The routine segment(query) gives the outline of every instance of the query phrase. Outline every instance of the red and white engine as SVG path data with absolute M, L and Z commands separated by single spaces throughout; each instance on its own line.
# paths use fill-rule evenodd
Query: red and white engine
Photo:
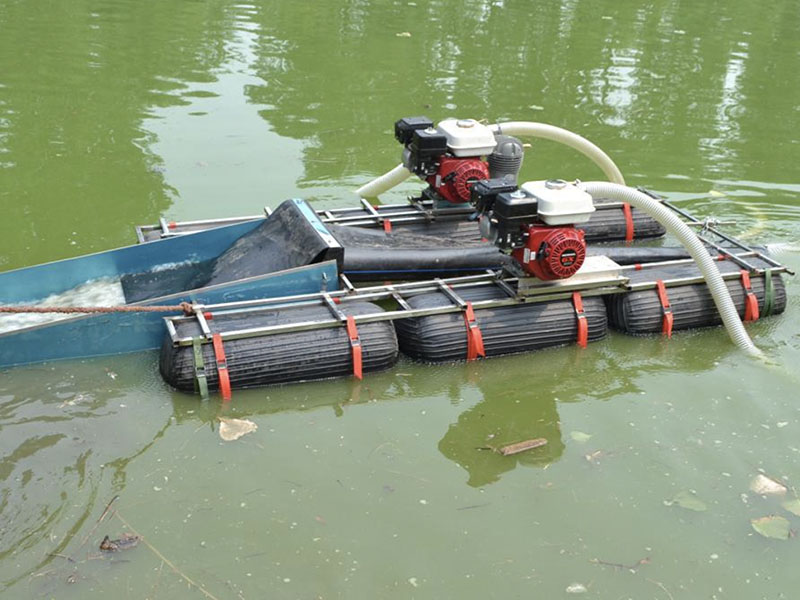
M 458 204 L 468 203 L 471 199 L 471 188 L 475 181 L 492 178 L 511 177 L 515 182 L 522 160 L 524 150 L 520 141 L 509 136 L 496 136 L 489 127 L 473 119 L 445 119 L 434 127 L 433 122 L 425 117 L 408 117 L 395 122 L 395 138 L 405 146 L 403 162 L 406 167 L 429 184 L 427 196 L 434 201 Z
M 533 181 L 517 187 L 516 181 L 522 160 L 523 146 L 516 138 L 494 134 L 491 128 L 472 119 L 446 119 L 434 127 L 432 121 L 424 117 L 409 117 L 395 122 L 395 136 L 404 146 L 403 165 L 430 185 L 423 194 L 436 203 L 472 203 L 479 215 L 483 237 L 494 242 L 501 250 L 510 253 L 522 270 L 522 274 L 545 280 L 565 279 L 574 275 L 583 264 L 586 254 L 585 234 L 574 225 L 587 222 L 595 210 L 591 196 L 576 186 L 561 180 Z

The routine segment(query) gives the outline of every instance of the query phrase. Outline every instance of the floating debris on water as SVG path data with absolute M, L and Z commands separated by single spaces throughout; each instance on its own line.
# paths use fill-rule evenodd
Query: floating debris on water
M 498 451 L 501 455 L 506 456 L 517 454 L 521 452 L 541 447 L 547 444 L 547 440 L 544 438 L 536 438 L 501 447 Z
M 119 539 L 113 540 L 106 534 L 99 547 L 100 550 L 106 552 L 114 552 L 127 550 L 136 547 L 141 540 L 140 536 L 125 532 Z
M 785 540 L 789 539 L 792 535 L 789 522 L 785 517 L 774 515 L 767 516 L 751 520 L 751 525 L 755 531 L 764 537 L 768 538 Z
M 240 419 L 219 417 L 220 425 L 219 430 L 219 434 L 222 440 L 227 441 L 234 441 L 249 433 L 257 430 L 258 425 L 248 419 Z
M 684 509 L 699 512 L 705 512 L 708 508 L 705 502 L 698 498 L 692 491 L 685 490 L 680 492 L 679 492 L 670 500 L 664 500 L 664 505 L 669 506 L 675 505 Z
M 800 516 L 800 499 L 794 498 L 796 499 L 786 501 L 781 504 L 782 507 L 789 512 L 797 516 Z
M 784 495 L 787 491 L 787 487 L 778 481 L 763 474 L 759 474 L 750 482 L 750 490 L 759 495 Z
M 592 435 L 577 430 L 571 432 L 570 437 L 575 441 L 580 443 L 584 443 L 591 439 Z

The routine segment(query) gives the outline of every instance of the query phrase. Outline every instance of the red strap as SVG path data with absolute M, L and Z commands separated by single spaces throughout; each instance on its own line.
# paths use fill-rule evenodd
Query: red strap
M 173 221 L 168 223 L 168 228 L 171 229 L 176 229 L 177 227 L 177 223 Z
M 392 224 L 390 220 L 388 219 L 383 219 L 383 228 L 386 233 L 391 233 L 392 229 Z
M 346 325 L 347 333 L 349 337 L 352 351 L 353 363 L 353 373 L 356 378 L 360 380 L 362 379 L 362 348 L 354 317 L 352 316 L 347 316 L 346 321 Z
M 231 387 L 226 358 L 223 346 L 223 342 L 220 333 L 215 333 L 212 338 L 213 342 L 213 347 L 215 355 L 219 381 L 219 385 L 223 400 L 227 402 L 231 400 Z
M 626 226 L 625 241 L 630 242 L 634 240 L 634 226 L 631 207 L 629 203 L 623 203 L 623 212 L 625 219 Z
M 485 357 L 485 352 L 482 335 L 477 323 L 471 301 L 467 302 L 464 314 L 464 318 L 467 329 L 467 361 L 471 361 L 476 360 L 478 356 Z
M 758 300 L 752 289 L 749 273 L 745 270 L 741 270 L 741 278 L 745 293 L 745 312 L 744 321 L 754 321 L 759 319 L 759 313 Z
M 671 338 L 674 321 L 674 317 L 663 280 L 658 279 L 656 283 L 658 296 L 662 306 L 663 315 L 662 328 L 662 333 L 667 335 L 668 338 Z
M 576 314 L 577 320 L 577 343 L 580 347 L 585 348 L 587 347 L 588 339 L 588 322 L 584 310 L 581 294 L 577 292 L 573 292 L 572 299 Z

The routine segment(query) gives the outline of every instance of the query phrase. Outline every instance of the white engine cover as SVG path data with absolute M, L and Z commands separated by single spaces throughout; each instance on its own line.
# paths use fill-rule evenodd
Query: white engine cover
M 591 195 L 572 184 L 558 179 L 551 180 L 526 182 L 520 188 L 538 199 L 538 214 L 542 221 L 548 225 L 557 225 L 580 224 L 588 221 L 595 209 Z
M 490 128 L 473 119 L 448 119 L 441 121 L 435 129 L 447 137 L 448 148 L 455 157 L 467 157 L 482 156 L 490 154 L 496 145 L 494 134 Z

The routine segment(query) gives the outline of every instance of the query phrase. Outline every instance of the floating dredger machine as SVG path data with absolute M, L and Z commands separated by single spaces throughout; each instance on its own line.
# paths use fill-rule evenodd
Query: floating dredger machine
M 750 354 L 758 353 L 742 323 L 783 312 L 787 299 L 781 274 L 791 272 L 761 248 L 749 246 L 720 230 L 718 221 L 695 217 L 647 190 L 627 188 L 618 168 L 602 150 L 579 135 L 542 123 L 516 122 L 487 125 L 472 119 L 447 119 L 436 124 L 423 116 L 397 120 L 394 135 L 403 148 L 401 164 L 357 191 L 362 197 L 356 207 L 315 211 L 303 200 L 288 200 L 263 215 L 143 226 L 136 228 L 140 244 L 96 255 L 0 274 L 0 284 L 28 283 L 34 292 L 0 295 L 0 303 L 42 300 L 92 278 L 117 280 L 128 308 L 188 302 L 189 314 L 163 317 L 146 312 L 104 317 L 104 332 L 116 324 L 134 333 L 121 345 L 99 330 L 97 316 L 74 317 L 0 333 L 0 365 L 129 351 L 161 345 L 160 371 L 166 381 L 179 390 L 204 394 L 217 389 L 228 399 L 233 388 L 366 374 L 393 366 L 401 354 L 426 362 L 470 360 L 574 343 L 583 347 L 606 336 L 609 327 L 630 334 L 671 334 L 674 330 L 724 324 L 735 344 Z M 584 182 L 555 179 L 518 183 L 526 135 L 567 144 L 586 155 L 604 171 L 610 182 Z M 405 204 L 373 204 L 368 201 L 415 174 L 428 186 Z M 78 353 L 58 348 L 42 352 L 40 340 L 79 335 L 87 341 Z M 655 240 L 667 234 L 681 246 L 634 245 L 635 240 Z M 57 274 L 56 284 L 41 284 Z

